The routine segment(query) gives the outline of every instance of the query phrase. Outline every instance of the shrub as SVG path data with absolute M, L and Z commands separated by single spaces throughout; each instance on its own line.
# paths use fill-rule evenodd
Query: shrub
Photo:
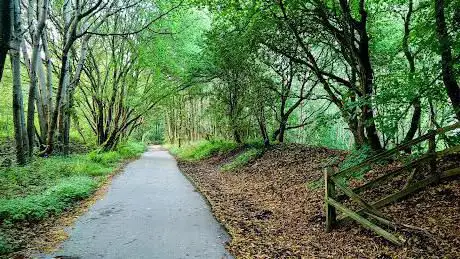
M 0 169 L 0 199 L 8 199 L 20 196 L 25 196 L 43 192 L 47 189 L 57 184 L 59 180 L 74 176 L 83 176 L 98 177 L 107 175 L 111 173 L 116 165 L 124 159 L 132 158 L 141 154 L 145 149 L 145 145 L 137 143 L 127 143 L 121 146 L 117 151 L 106 152 L 94 151 L 86 155 L 54 156 L 47 158 L 37 158 L 29 164 L 23 167 L 17 166 Z
M 358 164 L 362 162 L 368 158 L 372 153 L 372 152 L 369 146 L 363 146 L 362 148 L 353 150 L 345 159 L 339 166 L 339 170 L 343 170 L 349 168 Z M 340 180 L 345 184 L 349 181 L 347 180 L 351 178 L 358 179 L 362 179 L 367 171 L 370 169 L 369 166 L 365 166 L 359 170 L 353 171 L 351 174 L 347 175 L 343 175 L 341 179 Z
M 104 152 L 97 151 L 93 151 L 88 154 L 88 158 L 92 161 L 96 163 L 100 163 L 106 165 L 112 165 L 116 163 L 122 159 L 121 155 L 117 152 L 116 151 Z
M 221 167 L 221 171 L 229 171 L 234 170 L 238 168 L 240 168 L 248 164 L 258 158 L 263 154 L 263 149 L 257 148 L 251 148 L 246 150 L 240 154 L 234 159 L 230 162 L 225 164 Z
M 146 150 L 146 148 L 145 144 L 137 142 L 128 142 L 121 145 L 117 148 L 117 151 L 123 159 L 131 159 L 137 157 L 141 154 Z
M 93 177 L 102 176 L 110 174 L 113 170 L 114 168 L 111 166 L 106 165 L 99 163 L 94 162 L 88 159 L 82 159 L 77 161 L 72 164 L 71 169 L 73 171 L 74 175 L 84 175 Z
M 121 144 L 115 151 L 103 152 L 100 150 L 95 150 L 91 152 L 87 155 L 90 160 L 97 163 L 101 163 L 105 165 L 112 165 L 124 159 L 131 159 L 137 157 L 145 151 L 146 147 L 143 143 L 127 142 L 128 143 Z
M 213 140 L 211 141 L 204 141 L 180 147 L 173 147 L 170 149 L 171 153 L 172 153 L 181 159 L 188 160 L 199 160 L 203 159 L 208 158 L 214 155 L 219 154 L 227 153 L 237 148 L 238 144 L 230 141 L 218 140 Z
M 36 221 L 41 220 L 51 215 L 57 214 L 69 207 L 73 203 L 88 197 L 96 190 L 98 183 L 93 179 L 86 176 L 77 176 L 75 177 L 71 177 L 61 181 L 41 194 L 31 195 L 24 197 L 19 197 L 11 199 L 4 199 L 0 200 L 0 220 L 13 222 L 26 220 L 29 221 Z

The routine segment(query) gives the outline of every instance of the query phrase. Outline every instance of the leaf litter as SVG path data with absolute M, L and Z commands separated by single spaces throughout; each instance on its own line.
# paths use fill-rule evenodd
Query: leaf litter
M 264 155 L 245 167 L 229 172 L 221 172 L 218 168 L 236 154 L 216 156 L 205 160 L 195 162 L 179 161 L 179 167 L 194 183 L 208 200 L 216 217 L 227 229 L 232 238 L 228 246 L 229 251 L 238 258 L 422 258 L 460 258 L 460 182 L 458 178 L 425 188 L 404 200 L 388 206 L 381 210 L 397 222 L 417 227 L 420 231 L 402 231 L 407 242 L 402 246 L 398 247 L 351 221 L 337 226 L 329 233 L 325 233 L 324 196 L 323 188 L 307 188 L 307 183 L 321 179 L 325 165 L 333 158 L 343 160 L 347 154 L 343 151 L 293 144 L 272 146 Z M 376 166 L 364 178 L 373 178 L 395 167 L 395 163 L 383 166 Z M 439 164 L 457 164 L 458 157 L 453 157 Z M 377 193 L 366 193 L 366 197 L 375 197 L 381 194 L 377 187 Z M 359 186 L 359 180 L 349 184 Z M 397 185 L 402 181 L 395 180 Z M 386 187 L 391 189 L 391 183 Z

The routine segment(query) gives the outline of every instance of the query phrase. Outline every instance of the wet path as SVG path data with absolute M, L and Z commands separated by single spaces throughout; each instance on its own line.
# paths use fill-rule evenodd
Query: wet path
M 224 247 L 224 243 L 228 240 L 228 236 L 212 215 L 207 204 L 201 196 L 181 173 L 178 168 L 175 159 L 167 152 L 151 148 L 140 159 L 129 164 L 122 173 L 114 179 L 105 197 L 97 202 L 86 214 L 80 217 L 75 226 L 70 232 L 70 237 L 55 254 L 43 257 L 50 258 L 64 256 L 68 258 L 214 258 L 230 258 Z

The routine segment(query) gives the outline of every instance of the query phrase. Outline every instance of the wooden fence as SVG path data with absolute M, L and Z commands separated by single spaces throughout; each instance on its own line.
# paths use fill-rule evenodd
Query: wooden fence
M 460 152 L 460 145 L 440 152 L 436 152 L 436 136 L 460 128 L 460 122 L 450 126 L 431 131 L 420 137 L 402 144 L 390 150 L 385 151 L 369 158 L 358 164 L 337 172 L 331 167 L 326 168 L 324 173 L 325 185 L 325 199 L 326 231 L 329 232 L 339 221 L 349 219 L 354 220 L 366 228 L 372 230 L 380 236 L 397 245 L 404 244 L 404 239 L 400 236 L 387 230 L 389 228 L 394 229 L 399 225 L 383 214 L 379 209 L 421 189 L 444 178 L 460 174 L 460 168 L 457 168 L 442 172 L 437 169 L 437 158 L 450 153 Z M 419 158 L 412 161 L 397 169 L 391 171 L 359 187 L 352 189 L 345 184 L 340 179 L 346 178 L 350 173 L 369 170 L 370 165 L 389 159 L 401 151 L 410 149 L 413 146 L 421 143 L 425 141 L 428 141 L 428 151 Z M 367 202 L 360 194 L 408 171 L 410 168 L 412 170 L 403 187 L 396 192 L 373 202 Z M 429 167 L 429 174 L 423 180 L 414 180 L 417 173 L 416 167 L 424 163 L 428 163 Z M 359 206 L 359 209 L 352 209 L 343 204 L 345 199 L 350 199 Z M 339 219 L 337 217 L 337 210 L 344 215 Z

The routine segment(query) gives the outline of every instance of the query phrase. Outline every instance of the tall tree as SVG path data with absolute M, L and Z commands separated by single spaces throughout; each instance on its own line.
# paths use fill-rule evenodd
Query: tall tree
M 10 0 L 10 7 L 11 27 L 10 54 L 11 64 L 13 76 L 13 116 L 16 147 L 16 157 L 18 164 L 22 165 L 27 162 L 27 153 L 29 149 L 29 146 L 27 134 L 27 130 L 25 125 L 24 110 L 22 89 L 21 80 L 20 50 L 23 39 L 23 34 L 24 32 L 22 28 L 20 4 L 19 0 Z
M 9 48 L 9 44 L 11 33 L 11 25 L 10 6 L 12 2 L 12 1 L 7 0 L 2 2 L 0 6 L 0 81 L 1 81 L 3 73 L 6 58 Z
M 38 81 L 37 72 L 38 68 L 37 67 L 41 61 L 39 58 L 39 55 L 41 51 L 40 41 L 43 39 L 42 35 L 44 30 L 49 8 L 48 0 L 42 0 L 42 5 L 40 9 L 38 21 L 36 25 L 32 22 L 32 19 L 29 19 L 29 30 L 31 31 L 32 45 L 32 56 L 30 62 L 30 67 L 29 71 L 30 77 L 30 81 L 28 101 L 27 112 L 27 129 L 29 148 L 28 153 L 29 157 L 32 157 L 35 140 L 35 108 L 37 96 L 38 89 L 37 88 Z M 33 16 L 32 12 L 35 11 L 33 7 L 35 1 L 31 0 L 29 3 L 29 16 Z
M 447 26 L 446 21 L 446 17 L 445 11 L 446 5 L 444 0 L 434 0 L 436 21 L 436 28 L 437 36 L 439 43 L 439 50 L 441 57 L 442 76 L 445 88 L 450 99 L 455 113 L 458 121 L 460 118 L 460 88 L 456 78 L 455 71 L 453 66 L 454 62 L 452 54 L 452 46 L 451 39 L 449 35 Z

